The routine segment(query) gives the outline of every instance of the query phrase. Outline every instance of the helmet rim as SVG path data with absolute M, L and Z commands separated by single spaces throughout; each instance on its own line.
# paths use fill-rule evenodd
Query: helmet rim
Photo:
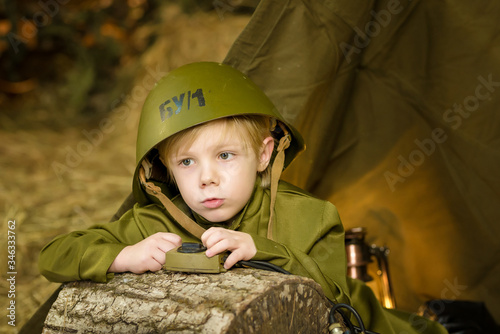
M 173 70 L 162 78 L 158 82 L 148 95 L 142 108 L 137 137 L 136 154 L 136 168 L 134 173 L 133 192 L 137 201 L 141 202 L 146 199 L 138 175 L 143 161 L 147 158 L 160 142 L 186 129 L 222 118 L 243 115 L 261 115 L 276 119 L 285 125 L 292 137 L 292 143 L 286 151 L 284 169 L 288 166 L 305 147 L 303 139 L 299 132 L 282 117 L 272 102 L 257 85 L 241 72 L 228 65 L 214 62 L 198 62 L 185 65 Z

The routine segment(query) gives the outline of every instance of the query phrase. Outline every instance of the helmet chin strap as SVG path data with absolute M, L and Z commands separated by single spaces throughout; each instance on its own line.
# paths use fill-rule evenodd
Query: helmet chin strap
M 171 201 L 167 196 L 162 193 L 161 188 L 145 179 L 151 175 L 151 163 L 144 158 L 142 165 L 139 170 L 139 177 L 140 181 L 147 193 L 159 199 L 171 216 L 185 229 L 200 240 L 201 236 L 206 230 L 203 228 L 190 218 Z M 268 225 L 267 238 L 273 241 L 273 228 L 274 210 L 277 194 L 278 185 L 285 161 L 285 150 L 290 146 L 291 138 L 287 130 L 280 124 L 285 133 L 285 135 L 280 139 L 277 150 L 277 153 L 271 168 L 270 202 L 270 213 Z
M 199 239 L 206 230 L 203 228 L 190 218 L 171 201 L 167 196 L 162 193 L 161 188 L 157 186 L 151 182 L 147 182 L 145 173 L 144 164 L 140 167 L 139 174 L 140 182 L 144 187 L 147 193 L 158 198 L 172 217 L 185 229 L 190 233 Z M 147 174 L 150 174 L 149 170 Z
M 290 145 L 290 136 L 284 127 L 281 127 L 285 131 L 285 135 L 280 139 L 277 150 L 277 154 L 274 160 L 274 162 L 271 168 L 271 174 L 270 197 L 270 215 L 268 224 L 267 239 L 273 240 L 272 233 L 273 235 L 273 228 L 274 208 L 276 200 L 278 185 L 280 177 L 284 167 L 285 157 L 285 151 Z

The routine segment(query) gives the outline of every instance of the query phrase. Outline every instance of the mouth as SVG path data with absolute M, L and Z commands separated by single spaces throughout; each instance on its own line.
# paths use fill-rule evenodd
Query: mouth
M 203 206 L 210 209 L 214 209 L 218 208 L 223 205 L 224 201 L 224 199 L 214 198 L 210 198 L 208 199 L 207 199 L 202 202 Z

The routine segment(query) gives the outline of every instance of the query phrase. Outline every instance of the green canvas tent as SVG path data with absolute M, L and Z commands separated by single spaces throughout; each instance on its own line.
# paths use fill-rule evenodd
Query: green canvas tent
M 326 1 L 274 0 L 261 2 L 248 25 L 231 49 L 225 61 L 246 73 L 268 94 L 287 120 L 294 124 L 304 135 L 308 148 L 287 170 L 284 178 L 335 204 L 346 228 L 366 226 L 368 241 L 391 248 L 390 269 L 398 308 L 414 312 L 426 300 L 434 299 L 482 301 L 500 322 L 500 172 L 500 3 L 493 1 L 474 2 L 437 0 Z

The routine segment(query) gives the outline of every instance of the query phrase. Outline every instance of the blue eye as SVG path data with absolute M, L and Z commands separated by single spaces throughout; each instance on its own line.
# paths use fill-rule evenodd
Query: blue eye
M 231 153 L 227 152 L 223 152 L 221 153 L 220 153 L 219 157 L 223 160 L 227 160 L 231 158 L 234 155 Z

